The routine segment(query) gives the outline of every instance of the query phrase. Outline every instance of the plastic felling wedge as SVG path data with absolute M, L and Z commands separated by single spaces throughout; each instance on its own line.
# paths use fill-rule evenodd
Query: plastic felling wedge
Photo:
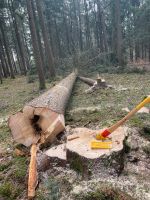
M 94 140 L 92 141 L 91 142 L 91 149 L 111 149 L 112 147 L 112 141 L 98 141 Z

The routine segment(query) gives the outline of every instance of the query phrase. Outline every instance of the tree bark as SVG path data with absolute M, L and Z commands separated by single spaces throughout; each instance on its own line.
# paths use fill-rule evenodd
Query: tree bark
M 73 72 L 58 84 L 37 98 L 36 98 L 27 104 L 25 106 L 22 111 L 17 113 L 9 118 L 9 126 L 12 132 L 12 134 L 14 138 L 14 140 L 27 146 L 29 146 L 34 143 L 37 143 L 40 139 L 40 143 L 51 142 L 53 141 L 57 134 L 58 134 L 63 131 L 65 126 L 64 117 L 65 109 L 66 107 L 77 75 L 76 72 Z
M 8 61 L 10 71 L 10 75 L 13 80 L 15 78 L 12 64 L 10 56 L 9 48 L 8 43 L 8 39 L 7 37 L 6 39 L 7 35 L 4 31 L 3 25 L 2 23 L 0 27 L 1 29 L 2 37 L 4 44 L 5 49 Z
M 89 20 L 88 9 L 86 0 L 84 0 L 85 14 L 85 25 L 86 39 L 86 48 L 88 49 L 92 46 L 91 42 L 91 38 L 90 27 Z
M 13 22 L 15 29 L 16 36 L 19 49 L 20 56 L 21 66 L 20 64 L 21 70 L 21 74 L 26 75 L 26 68 L 27 70 L 26 62 L 25 53 L 25 49 L 23 41 L 22 42 L 23 38 L 21 37 L 21 33 L 20 35 L 21 31 L 18 23 L 18 19 L 14 11 L 15 11 L 14 4 L 13 6 L 13 1 L 11 0 L 11 4 L 10 9 L 11 14 L 14 19 L 13 18 Z M 12 5 L 12 9 L 11 7 Z
M 40 86 L 39 84 L 40 89 L 45 89 L 45 79 L 43 69 L 40 53 L 38 42 L 36 31 L 35 23 L 33 13 L 33 8 L 31 2 L 31 0 L 27 0 L 27 7 L 29 19 L 29 22 L 31 34 L 33 49 L 35 61 L 38 72 L 39 80 L 39 82 Z
M 46 26 L 44 17 L 43 12 L 43 8 L 41 0 L 36 0 L 37 10 L 38 10 L 39 20 L 41 27 L 44 43 L 45 48 L 46 62 L 48 68 L 51 76 L 54 77 L 55 75 L 54 62 L 54 58 L 52 52 L 52 51 L 49 40 L 48 35 L 48 34 Z

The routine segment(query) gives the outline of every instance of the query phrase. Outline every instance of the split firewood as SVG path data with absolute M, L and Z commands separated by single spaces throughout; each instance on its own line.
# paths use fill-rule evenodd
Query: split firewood
M 90 86 L 90 88 L 89 88 L 84 92 L 89 93 L 94 92 L 96 90 L 102 88 L 102 89 L 109 88 L 113 88 L 113 86 L 112 85 L 108 85 L 105 80 L 106 79 L 102 79 L 99 75 L 98 78 L 95 80 L 88 78 L 79 76 L 79 79 Z
M 33 198 L 35 195 L 35 190 L 37 186 L 38 182 L 38 176 L 37 169 L 36 156 L 37 150 L 37 146 L 36 144 L 32 144 L 31 151 L 31 156 L 29 168 L 29 172 L 28 185 L 28 198 Z

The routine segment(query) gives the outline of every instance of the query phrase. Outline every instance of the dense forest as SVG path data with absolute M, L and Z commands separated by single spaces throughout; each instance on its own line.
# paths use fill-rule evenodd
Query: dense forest
M 150 85 L 150 0 L 0 0 L 0 200 L 25 200 L 30 199 L 45 200 L 150 200 Z
M 67 58 L 73 58 L 73 66 L 80 68 L 80 57 L 82 60 L 82 52 L 89 52 L 93 57 L 100 56 L 109 58 L 109 62 L 116 66 L 121 66 L 125 67 L 127 63 L 132 62 L 136 63 L 141 61 L 146 62 L 150 62 L 150 0 L 107 0 L 103 1 L 99 0 L 28 0 L 1 0 L 0 5 L 0 73 L 1 83 L 3 77 L 6 78 L 10 76 L 12 78 L 19 74 L 24 75 L 31 73 L 37 73 L 40 81 L 40 89 L 45 88 L 45 78 L 49 77 L 54 77 L 58 68 L 58 63 Z

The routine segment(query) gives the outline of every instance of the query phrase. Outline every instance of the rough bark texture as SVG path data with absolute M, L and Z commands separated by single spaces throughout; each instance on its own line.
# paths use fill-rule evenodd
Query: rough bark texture
M 112 139 L 112 149 L 99 149 L 95 150 L 91 149 L 90 144 L 90 142 L 94 139 L 95 139 L 94 135 L 98 132 L 97 131 L 85 128 L 76 128 L 71 130 L 69 134 L 72 134 L 67 137 L 67 143 L 56 146 L 51 148 L 44 153 L 43 156 L 44 159 L 40 159 L 40 162 L 38 162 L 39 168 L 41 170 L 45 170 L 49 168 L 49 163 L 55 162 L 55 164 L 62 164 L 67 163 L 71 165 L 69 166 L 78 172 L 82 173 L 84 177 L 87 177 L 91 175 L 105 174 L 109 174 L 118 175 L 123 170 L 124 166 L 124 160 L 123 162 L 124 155 L 124 151 L 125 147 L 124 143 L 128 134 L 128 128 L 124 127 L 120 127 L 111 135 Z
M 31 36 L 33 47 L 33 51 L 36 65 L 38 73 L 40 85 L 40 89 L 45 89 L 45 79 L 43 70 L 42 61 L 41 59 L 39 46 L 38 41 L 36 30 L 36 28 L 35 24 L 33 11 L 32 2 L 31 0 L 26 0 L 27 4 L 28 15 L 29 17 L 29 22 L 31 34 Z
M 72 90 L 74 82 L 75 82 L 76 76 L 76 72 L 73 72 L 59 83 L 55 86 L 42 95 L 37 98 L 36 98 L 32 101 L 27 104 L 28 106 L 37 107 L 43 107 L 48 108 L 54 111 L 55 112 L 62 114 L 64 114 L 66 106 Z
M 42 2 L 41 0 L 36 0 L 37 10 L 38 10 L 39 20 L 41 27 L 44 43 L 45 49 L 46 60 L 47 64 L 50 74 L 52 77 L 55 76 L 54 61 L 53 55 L 49 40 L 48 35 L 47 27 L 46 26 L 44 17 L 43 13 Z
M 52 142 L 56 136 L 58 134 L 64 130 L 65 128 L 64 112 L 74 84 L 76 77 L 76 72 L 73 72 L 58 84 L 43 94 L 26 105 L 25 106 L 22 111 L 19 112 L 9 118 L 9 126 L 12 132 L 12 133 L 14 140 L 27 146 L 29 146 L 33 143 L 37 143 L 39 141 L 40 144 L 47 142 Z

